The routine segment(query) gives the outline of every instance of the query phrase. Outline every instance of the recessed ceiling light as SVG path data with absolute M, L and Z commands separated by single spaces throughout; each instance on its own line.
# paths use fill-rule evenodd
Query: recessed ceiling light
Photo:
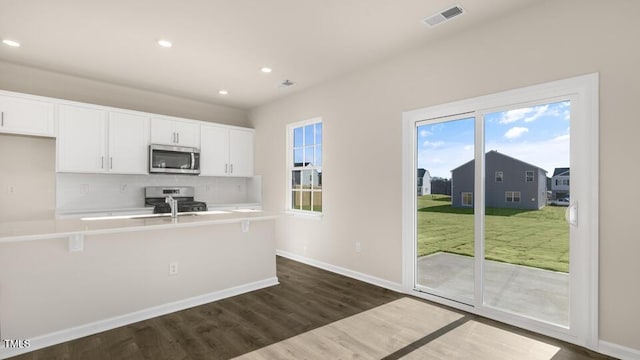
M 6 45 L 13 47 L 19 47 L 22 45 L 19 42 L 7 39 L 3 39 L 2 42 Z
M 261 70 L 263 73 L 271 73 L 272 71 L 272 69 L 268 67 L 262 67 Z
M 157 43 L 161 46 L 167 48 L 168 48 L 172 47 L 172 43 L 170 41 L 166 40 L 158 40 Z
M 228 95 L 228 91 L 226 90 L 219 90 L 219 94 L 222 95 Z

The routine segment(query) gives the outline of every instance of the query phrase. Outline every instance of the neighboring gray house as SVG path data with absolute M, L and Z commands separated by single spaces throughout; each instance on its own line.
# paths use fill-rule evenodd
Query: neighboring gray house
M 485 199 L 486 207 L 528 209 L 542 209 L 546 204 L 546 170 L 492 150 L 486 153 L 485 168 L 486 166 Z M 474 159 L 452 170 L 452 207 L 472 207 L 474 195 Z
M 322 174 L 317 171 L 317 169 L 306 169 L 308 170 L 294 171 L 293 173 L 293 177 L 292 181 L 294 186 L 300 185 L 304 188 L 319 188 L 322 184 Z M 308 166 L 310 163 L 295 163 L 295 166 L 298 167 Z
M 566 198 L 570 197 L 570 167 L 564 168 L 555 168 L 553 175 L 551 179 L 551 183 L 552 199 L 554 200 Z
M 448 179 L 443 178 L 439 177 L 432 177 L 431 182 L 431 193 L 434 194 L 451 195 L 451 181 Z
M 425 169 L 419 168 L 417 174 L 417 196 L 421 196 L 431 194 L 431 177 L 429 171 Z

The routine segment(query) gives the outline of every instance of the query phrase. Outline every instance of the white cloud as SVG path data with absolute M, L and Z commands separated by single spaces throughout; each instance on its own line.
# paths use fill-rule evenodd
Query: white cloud
M 571 139 L 569 134 L 564 134 L 566 135 L 561 135 L 554 138 L 553 141 L 563 141 Z
M 525 122 L 530 122 L 534 121 L 545 114 L 549 108 L 548 104 L 543 106 L 537 106 L 533 107 L 510 110 L 505 112 L 499 122 L 503 124 L 507 124 L 516 122 L 521 120 Z
M 437 148 L 443 146 L 445 143 L 442 141 L 438 141 L 432 142 L 428 141 L 424 141 L 423 144 L 424 147 Z
M 432 133 L 424 129 L 421 129 L 419 133 L 420 137 L 426 137 L 432 135 Z
M 465 145 L 463 148 L 463 150 L 467 151 L 472 150 L 474 150 L 474 145 L 470 144 L 471 145 Z
M 525 133 L 529 131 L 529 129 L 524 127 L 514 127 L 510 129 L 504 134 L 504 138 L 511 139 L 515 139 L 521 136 Z

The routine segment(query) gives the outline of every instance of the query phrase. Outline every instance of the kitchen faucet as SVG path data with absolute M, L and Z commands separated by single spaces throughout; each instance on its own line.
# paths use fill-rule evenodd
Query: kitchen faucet
M 172 218 L 176 218 L 177 216 L 178 205 L 178 201 L 171 196 L 170 195 L 165 198 L 165 203 L 168 203 L 170 207 L 171 211 L 171 216 Z

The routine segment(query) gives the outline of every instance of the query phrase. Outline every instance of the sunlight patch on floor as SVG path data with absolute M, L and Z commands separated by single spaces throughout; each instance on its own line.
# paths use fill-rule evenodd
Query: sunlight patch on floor
M 415 359 L 427 358 L 522 359 L 551 359 L 559 349 L 550 345 L 470 320 L 464 321 L 465 316 L 427 303 L 409 298 L 402 298 L 375 308 L 332 323 L 235 358 L 248 360 L 281 359 L 340 359 L 353 358 L 380 359 L 385 357 Z M 460 325 L 450 326 L 457 321 Z M 450 330 L 442 331 L 448 325 Z

